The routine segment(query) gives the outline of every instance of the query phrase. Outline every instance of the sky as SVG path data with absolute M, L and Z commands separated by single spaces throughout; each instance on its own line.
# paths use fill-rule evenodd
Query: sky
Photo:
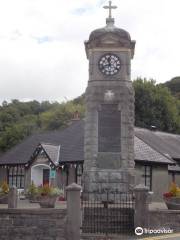
M 108 0 L 8 0 L 0 0 L 0 103 L 4 100 L 18 99 L 22 101 L 26 101 L 35 99 L 41 101 L 45 100 L 54 101 L 65 101 L 70 100 L 80 95 L 85 91 L 88 80 L 88 61 L 85 54 L 84 41 L 88 39 L 90 32 L 98 28 L 105 26 L 105 20 L 108 15 L 107 10 L 103 9 L 103 5 L 107 5 Z M 115 19 L 115 25 L 126 30 L 130 33 L 132 40 L 136 40 L 135 54 L 132 63 L 132 79 L 139 77 L 154 78 L 158 83 L 167 81 L 176 76 L 180 76 L 180 63 L 179 59 L 180 49 L 180 16 L 179 12 L 180 6 L 180 0 L 112 0 L 113 4 L 119 7 L 112 12 Z

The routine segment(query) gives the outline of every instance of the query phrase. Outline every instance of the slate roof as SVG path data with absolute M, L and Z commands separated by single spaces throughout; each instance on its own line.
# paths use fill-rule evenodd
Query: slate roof
M 163 155 L 157 151 L 155 150 L 147 144 L 137 137 L 135 135 L 135 145 L 134 143 L 135 149 L 135 159 L 138 161 L 148 162 L 151 163 L 172 164 L 172 160 L 169 158 Z
M 32 155 L 37 145 L 41 143 L 44 148 L 51 159 L 52 157 L 53 161 L 57 161 L 58 150 L 58 146 L 60 146 L 59 163 L 83 161 L 84 159 L 84 123 L 83 119 L 78 121 L 75 121 L 68 127 L 63 130 L 56 131 L 52 131 L 45 133 L 40 134 L 36 134 L 26 139 L 21 143 L 16 146 L 0 157 L 0 164 L 24 164 L 30 161 Z M 137 128 L 135 128 L 135 161 L 143 161 L 151 163 L 170 164 L 175 164 L 171 159 L 171 154 L 166 155 L 167 151 L 159 151 L 164 149 L 163 144 L 165 144 L 163 138 L 164 137 L 159 137 L 159 135 L 149 130 Z M 178 154 L 178 150 L 176 150 L 176 155 Z M 176 135 L 179 140 L 180 136 Z M 180 157 L 180 151 L 179 153 L 179 159 Z M 170 152 L 173 153 L 173 151 Z
M 165 155 L 172 157 L 173 159 L 180 160 L 180 135 L 172 134 L 164 132 L 157 131 L 153 131 L 141 128 L 135 128 L 135 135 L 142 140 L 142 141 L 146 143 L 156 150 Z
M 59 164 L 60 158 L 60 145 L 54 145 L 47 143 L 41 143 L 42 148 L 43 148 L 48 156 L 54 164 L 55 165 L 57 166 Z
M 22 142 L 11 149 L 2 156 L 0 158 L 0 164 L 24 164 L 28 162 L 31 158 L 32 155 L 38 144 L 43 143 L 49 143 L 53 145 L 61 145 L 59 158 L 60 162 L 83 161 L 84 159 L 84 154 L 83 150 L 84 138 L 83 139 L 84 126 L 83 121 L 74 121 L 70 126 L 63 130 L 46 132 L 47 133 L 37 134 L 33 135 L 23 141 Z M 48 149 L 49 152 L 51 150 L 49 149 Z M 47 149 L 47 145 L 46 148 Z
M 168 171 L 171 172 L 180 172 L 180 166 L 179 165 L 171 166 L 169 164 L 168 169 Z

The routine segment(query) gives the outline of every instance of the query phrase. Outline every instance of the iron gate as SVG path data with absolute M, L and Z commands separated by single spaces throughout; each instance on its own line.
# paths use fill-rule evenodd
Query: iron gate
M 134 232 L 134 198 L 133 193 L 122 193 L 107 191 L 102 192 L 86 192 L 82 193 L 82 199 L 81 203 L 82 209 L 82 233 L 91 233 L 112 234 L 127 233 Z

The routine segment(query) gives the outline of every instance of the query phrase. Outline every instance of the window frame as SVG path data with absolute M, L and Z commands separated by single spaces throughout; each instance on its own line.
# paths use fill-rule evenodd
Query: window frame
M 145 187 L 146 185 L 149 189 L 149 191 L 152 191 L 152 165 L 143 165 L 143 171 L 142 178 L 143 176 Z M 148 182 L 148 178 L 149 180 L 149 185 Z
M 82 181 L 83 169 L 83 164 L 77 164 L 76 169 L 76 183 L 80 185 L 81 186 L 82 185 Z M 81 167 L 81 172 L 79 172 L 79 171 Z
M 12 166 L 8 168 L 7 175 L 7 181 L 9 186 L 15 186 L 19 189 L 24 189 L 25 185 L 25 167 L 21 166 L 17 166 L 19 165 L 15 166 Z

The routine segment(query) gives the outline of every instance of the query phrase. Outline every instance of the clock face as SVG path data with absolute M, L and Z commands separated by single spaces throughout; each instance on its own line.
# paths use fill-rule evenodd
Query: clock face
M 108 76 L 111 76 L 117 74 L 119 72 L 121 64 L 120 61 L 119 57 L 114 54 L 109 53 L 104 55 L 100 58 L 99 63 L 99 68 L 102 73 Z

